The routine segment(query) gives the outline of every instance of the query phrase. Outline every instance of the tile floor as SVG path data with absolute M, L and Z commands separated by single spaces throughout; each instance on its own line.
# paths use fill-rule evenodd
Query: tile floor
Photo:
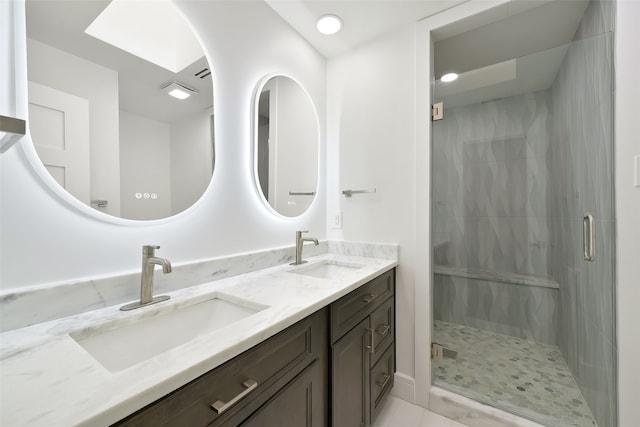
M 373 427 L 466 427 L 465 425 L 434 413 L 400 399 L 393 396 L 389 396 L 378 418 L 373 425 Z
M 549 426 L 562 427 L 569 426 L 592 427 L 596 424 L 580 390 L 557 347 L 446 322 L 434 321 L 433 341 L 457 352 L 456 359 L 446 357 L 440 362 L 433 362 L 433 384 L 464 396 Z

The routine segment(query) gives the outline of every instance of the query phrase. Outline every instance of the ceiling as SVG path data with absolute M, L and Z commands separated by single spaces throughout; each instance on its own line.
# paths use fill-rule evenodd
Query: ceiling
M 431 16 L 462 3 L 468 0 L 312 0 L 264 0 L 272 8 L 304 38 L 323 55 L 328 58 L 339 55 L 362 44 L 375 39 L 404 25 L 412 24 L 419 20 Z M 339 33 L 329 36 L 321 34 L 316 30 L 316 22 L 319 17 L 326 14 L 333 14 L 339 16 L 344 22 L 343 28 Z
M 448 108 L 493 100 L 547 89 L 551 87 L 564 60 L 565 55 L 584 14 L 588 1 L 583 0 L 541 2 L 536 6 L 474 29 L 438 40 L 434 44 L 434 70 L 436 79 L 448 72 L 459 73 L 459 79 L 449 84 L 436 80 L 434 97 L 436 101 L 444 100 Z
M 440 28 L 433 32 L 434 42 L 434 70 L 436 79 L 448 72 L 460 73 L 460 79 L 452 83 L 436 82 L 435 95 L 438 100 L 446 99 L 449 106 L 462 105 L 546 89 L 551 86 L 588 4 L 588 0 L 512 0 L 495 7 L 494 12 L 480 18 L 474 17 Z M 466 0 L 345 0 L 341 1 L 307 0 L 265 0 L 277 13 L 322 54 L 328 58 L 339 55 L 403 26 L 411 25 L 420 20 L 460 4 Z M 320 34 L 315 27 L 316 20 L 324 14 L 340 15 L 345 25 L 339 33 L 329 36 Z
M 213 106 L 213 91 L 211 75 L 202 79 L 194 75 L 209 66 L 205 56 L 178 73 L 174 73 L 88 35 L 83 32 L 103 10 L 111 0 L 92 0 L 88 1 L 68 0 L 26 0 L 26 13 L 27 37 L 38 41 L 118 72 L 120 109 L 159 121 L 170 122 Z M 179 101 L 170 97 L 160 90 L 162 86 L 174 80 L 197 90 L 198 94 L 185 101 Z
M 441 74 L 443 69 L 455 69 L 462 72 L 488 65 L 503 60 L 529 54 L 568 43 L 572 38 L 585 10 L 588 0 L 513 0 L 501 6 L 505 8 L 505 18 L 494 22 L 485 22 L 481 25 L 470 23 L 466 25 L 468 30 L 464 31 L 465 24 L 452 25 L 437 30 L 434 34 L 436 41 L 435 57 L 436 75 Z M 338 55 L 401 27 L 418 21 L 463 3 L 468 0 L 297 0 L 264 0 L 304 38 L 322 54 L 328 58 Z M 344 22 L 343 30 L 334 35 L 322 35 L 316 29 L 315 24 L 318 18 L 326 13 L 340 16 Z M 501 15 L 494 14 L 496 20 Z
M 509 8 L 506 18 L 501 17 L 493 22 L 454 24 L 434 32 L 434 66 L 437 78 L 446 71 L 466 72 L 481 69 L 491 70 L 489 66 L 544 51 L 570 42 L 586 8 L 587 0 L 514 0 L 502 6 Z M 195 88 L 201 93 L 212 93 L 211 78 L 203 80 L 194 78 L 194 74 L 207 66 L 205 57 L 179 74 L 175 75 L 84 34 L 84 30 L 109 2 L 108 0 L 77 1 L 61 0 L 27 0 L 27 36 L 118 71 L 122 90 L 121 99 L 132 106 L 125 108 L 133 112 L 153 110 L 153 115 L 146 115 L 160 120 L 173 114 L 175 101 L 159 95 L 158 86 L 164 82 L 175 79 Z M 468 0 L 249 0 L 264 1 L 317 50 L 327 58 L 337 56 L 404 26 L 409 25 L 462 3 Z M 315 27 L 316 19 L 325 14 L 337 14 L 344 22 L 344 27 L 338 34 L 330 36 L 320 34 Z M 541 82 L 552 82 L 563 57 L 556 51 L 548 57 L 551 70 L 547 69 Z M 469 87 L 487 80 L 480 71 L 467 76 L 464 83 Z M 136 105 L 144 98 L 143 94 L 154 95 L 150 106 Z M 199 108 L 206 108 L 213 103 L 201 98 Z M 534 61 L 527 61 L 533 66 L 541 67 Z M 518 70 L 525 66 L 519 63 Z M 535 75 L 530 72 L 522 74 Z
M 448 72 L 460 73 L 508 60 L 521 57 L 567 44 L 571 41 L 584 13 L 588 1 L 576 0 L 564 1 L 539 1 L 537 7 L 527 10 L 453 36 L 438 40 L 434 44 L 434 71 L 437 78 Z

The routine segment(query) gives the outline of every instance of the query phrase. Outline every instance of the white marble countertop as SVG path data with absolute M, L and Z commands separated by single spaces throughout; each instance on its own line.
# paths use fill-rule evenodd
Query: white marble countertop
M 325 279 L 289 272 L 293 267 L 286 264 L 168 293 L 172 298 L 168 301 L 128 312 L 121 312 L 117 305 L 7 332 L 0 334 L 0 424 L 4 426 L 91 426 L 110 425 L 214 368 L 352 291 L 373 278 L 397 265 L 397 260 L 393 260 L 329 254 L 309 258 L 309 264 L 326 260 L 358 264 L 363 266 Z M 98 333 L 117 324 L 126 324 L 208 299 L 216 296 L 229 300 L 239 298 L 268 308 L 230 325 L 198 337 L 189 342 L 118 372 L 109 372 L 71 337 L 90 328 L 91 333 Z M 160 334 L 149 339 L 163 339 Z

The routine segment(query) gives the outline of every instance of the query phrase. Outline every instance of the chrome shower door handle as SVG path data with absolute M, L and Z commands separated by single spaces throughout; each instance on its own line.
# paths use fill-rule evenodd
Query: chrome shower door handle
M 584 260 L 591 262 L 595 260 L 595 224 L 593 216 L 589 212 L 583 216 L 583 246 Z

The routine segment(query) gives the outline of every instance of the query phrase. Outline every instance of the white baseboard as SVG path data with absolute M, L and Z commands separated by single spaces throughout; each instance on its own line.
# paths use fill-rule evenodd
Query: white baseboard
M 415 404 L 415 379 L 404 374 L 400 373 L 395 373 L 394 380 L 394 385 L 391 391 L 391 395 L 410 403 Z

